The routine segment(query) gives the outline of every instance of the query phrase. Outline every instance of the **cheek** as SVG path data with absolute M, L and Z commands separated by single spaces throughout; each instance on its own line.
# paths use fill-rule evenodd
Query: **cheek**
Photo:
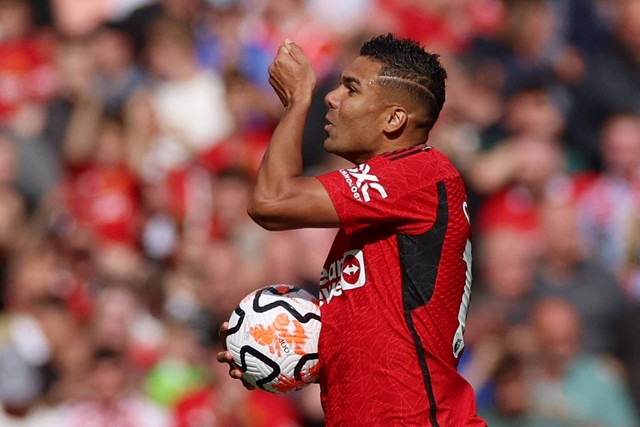
M 353 149 L 358 149 L 368 138 L 370 131 L 367 126 L 366 119 L 358 116 L 343 117 L 345 118 L 341 121 L 341 124 L 338 136 L 340 143 L 344 148 L 349 147 Z
M 377 125 L 375 121 L 375 116 L 370 106 L 366 105 L 362 102 L 345 104 L 341 112 L 341 122 L 348 126 L 348 131 L 351 133 L 363 134 L 363 135 L 374 131 Z

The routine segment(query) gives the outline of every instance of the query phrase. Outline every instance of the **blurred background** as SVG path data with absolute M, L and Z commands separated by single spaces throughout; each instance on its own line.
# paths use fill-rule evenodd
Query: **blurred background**
M 305 174 L 319 174 L 345 164 L 323 152 L 324 94 L 337 84 L 337 76 L 370 36 L 390 32 L 415 39 L 440 56 L 448 71 L 447 103 L 428 143 L 449 155 L 467 181 L 474 232 L 474 285 L 460 370 L 476 389 L 479 410 L 493 426 L 640 427 L 640 0 L 0 0 L 0 426 L 85 427 L 323 426 L 317 386 L 283 397 L 244 390 L 213 357 L 220 348 L 216 331 L 245 293 L 269 283 L 293 283 L 315 292 L 321 266 L 336 230 L 304 230 L 270 233 L 251 223 L 244 209 L 260 159 L 282 108 L 268 84 L 267 66 L 286 36 L 304 47 L 319 78 L 304 141 Z

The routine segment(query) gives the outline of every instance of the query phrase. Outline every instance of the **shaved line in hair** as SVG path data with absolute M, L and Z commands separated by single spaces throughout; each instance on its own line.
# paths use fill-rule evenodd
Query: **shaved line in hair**
M 400 77 L 394 76 L 382 75 L 378 75 L 374 78 L 391 81 L 403 85 L 408 85 L 414 88 L 420 89 L 424 93 L 428 95 L 434 103 L 436 100 L 434 94 L 425 86 L 412 80 Z
M 428 87 L 413 80 L 397 76 L 377 75 L 374 79 L 380 79 L 380 86 L 403 91 L 408 96 L 420 105 L 419 109 L 423 111 L 425 118 L 421 114 L 416 117 L 417 120 L 416 125 L 420 128 L 431 128 L 438 114 L 436 112 L 435 119 L 432 115 L 434 111 L 438 112 L 437 105 L 437 100 L 435 96 Z

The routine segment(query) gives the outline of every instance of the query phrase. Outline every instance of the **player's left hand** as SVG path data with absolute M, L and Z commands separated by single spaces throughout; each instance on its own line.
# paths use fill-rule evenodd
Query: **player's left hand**
M 310 62 L 300 46 L 287 38 L 279 49 L 272 63 L 269 68 L 269 82 L 285 107 L 290 105 L 295 102 L 299 101 L 310 102 L 316 83 L 316 77 Z
M 231 354 L 227 349 L 226 344 L 226 339 L 228 331 L 228 322 L 224 322 L 220 327 L 219 332 L 220 337 L 223 345 L 224 351 L 218 353 L 216 358 L 218 362 L 225 363 L 229 365 L 229 376 L 235 379 L 241 380 L 243 384 L 246 389 L 251 390 L 255 389 L 255 387 L 247 382 L 243 378 L 243 373 L 241 369 L 237 367 L 233 361 L 233 358 Z

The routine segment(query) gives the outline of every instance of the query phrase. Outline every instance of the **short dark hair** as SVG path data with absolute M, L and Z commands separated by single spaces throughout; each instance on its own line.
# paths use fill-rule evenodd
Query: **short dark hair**
M 98 346 L 93 348 L 91 356 L 91 363 L 95 366 L 103 362 L 112 363 L 119 366 L 124 366 L 125 362 L 125 355 L 121 351 L 113 349 L 107 346 Z
M 428 106 L 430 120 L 429 126 L 433 126 L 439 115 L 445 101 L 445 81 L 447 74 L 440 62 L 438 54 L 428 52 L 414 40 L 408 39 L 398 39 L 392 33 L 375 37 L 364 43 L 360 50 L 360 55 L 369 57 L 382 64 L 379 76 L 395 78 L 381 84 L 385 86 L 410 92 L 418 100 Z

